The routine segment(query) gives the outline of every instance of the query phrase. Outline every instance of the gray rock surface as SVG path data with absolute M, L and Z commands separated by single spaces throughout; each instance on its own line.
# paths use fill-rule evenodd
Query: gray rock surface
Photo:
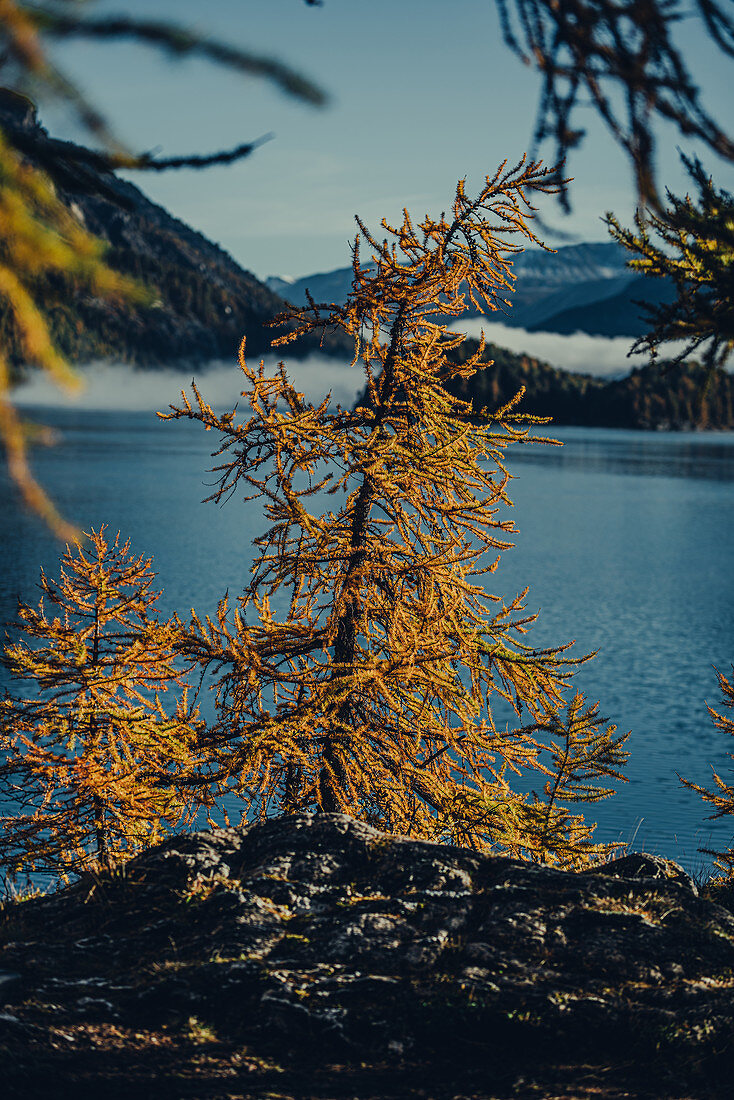
M 192 1027 L 238 1049 L 247 1043 L 290 1063 L 334 1061 L 373 1066 L 457 1065 L 463 1073 L 492 1073 L 492 1095 L 544 1095 L 532 1089 L 567 1066 L 606 1066 L 636 1079 L 621 1092 L 596 1092 L 604 1096 L 720 1096 L 733 1065 L 734 915 L 700 896 L 680 867 L 655 857 L 631 855 L 580 874 L 383 834 L 346 816 L 303 814 L 255 825 L 180 836 L 138 857 L 113 876 L 17 906 L 5 920 L 0 966 L 22 976 L 8 984 L 0 1025 L 30 1051 L 38 1040 L 33 1030 L 53 1022 L 80 1050 L 90 1033 L 177 1035 Z

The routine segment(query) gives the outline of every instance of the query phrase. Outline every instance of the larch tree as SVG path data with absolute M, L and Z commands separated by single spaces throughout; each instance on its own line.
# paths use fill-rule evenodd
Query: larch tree
M 194 618 L 182 632 L 182 650 L 215 673 L 218 718 L 206 740 L 213 764 L 212 778 L 235 789 L 255 816 L 299 810 L 346 812 L 390 831 L 482 847 L 492 843 L 518 854 L 576 866 L 604 852 L 569 817 L 562 819 L 562 792 L 587 800 L 612 792 L 591 782 L 602 775 L 619 777 L 624 741 L 593 712 L 560 716 L 564 688 L 575 664 L 565 645 L 537 650 L 522 640 L 534 617 L 524 609 L 525 591 L 507 600 L 486 590 L 511 533 L 505 448 L 532 442 L 538 418 L 516 411 L 517 400 L 473 418 L 470 404 L 449 394 L 445 383 L 478 370 L 483 349 L 461 366 L 452 355 L 465 338 L 448 327 L 469 305 L 492 311 L 505 304 L 512 289 L 511 259 L 526 242 L 534 242 L 528 193 L 556 191 L 558 174 L 524 160 L 512 169 L 503 164 L 472 200 L 459 182 L 451 214 L 414 225 L 407 212 L 397 229 L 383 222 L 386 240 L 377 240 L 362 223 L 354 248 L 352 289 L 345 306 L 311 304 L 282 315 L 289 331 L 273 343 L 286 343 L 302 333 L 337 328 L 350 335 L 367 381 L 364 396 L 354 409 L 309 404 L 289 381 L 283 364 L 273 377 L 240 357 L 249 416 L 215 413 L 197 389 L 165 417 L 191 418 L 222 435 L 215 502 L 241 489 L 263 501 L 269 528 L 255 540 L 257 552 L 250 582 L 234 605 L 224 598 L 214 619 Z M 552 780 L 542 800 L 513 792 L 509 777 L 536 768 Z M 501 699 L 516 717 L 527 713 L 529 722 L 516 728 L 495 719 L 494 702 Z M 373 263 L 361 263 L 360 240 L 368 245 Z
M 700 795 L 714 810 L 708 820 L 714 820 L 725 817 L 734 817 L 734 781 L 730 782 L 712 767 L 713 786 L 706 787 L 679 776 L 684 786 Z M 716 867 L 723 873 L 730 883 L 734 883 L 734 829 L 732 841 L 728 849 L 722 851 L 705 848 L 698 849 L 705 854 L 714 857 Z M 734 677 L 728 678 L 717 670 L 724 708 L 729 711 L 734 711 Z M 709 706 L 708 711 L 716 727 L 726 734 L 734 736 L 734 717 L 730 714 L 720 712 Z M 728 757 L 734 764 L 734 752 L 729 752 Z
M 606 221 L 612 236 L 631 253 L 628 266 L 643 275 L 655 279 L 667 279 L 675 293 L 669 302 L 646 307 L 649 331 L 635 341 L 630 352 L 647 352 L 653 357 L 669 341 L 684 341 L 684 349 L 671 360 L 676 364 L 703 350 L 704 363 L 711 368 L 722 367 L 734 348 L 734 196 L 715 185 L 698 160 L 683 159 L 698 195 L 677 196 L 667 192 L 668 207 L 660 216 L 650 210 L 638 211 L 635 230 L 624 228 L 612 214 L 607 214 Z
M 13 875 L 41 870 L 65 876 L 96 868 L 111 868 L 187 821 L 195 810 L 191 797 L 178 792 L 175 779 L 193 765 L 201 722 L 188 702 L 168 623 L 159 621 L 151 561 L 131 555 L 129 542 L 108 541 L 104 528 L 89 533 L 89 548 L 66 549 L 58 583 L 41 574 L 42 599 L 37 607 L 19 603 L 19 626 L 22 636 L 5 647 L 5 663 L 15 678 L 34 687 L 23 699 L 8 694 L 0 703 L 0 798 L 4 812 L 0 820 L 0 862 Z M 179 689 L 176 705 L 166 711 L 161 697 L 170 688 Z

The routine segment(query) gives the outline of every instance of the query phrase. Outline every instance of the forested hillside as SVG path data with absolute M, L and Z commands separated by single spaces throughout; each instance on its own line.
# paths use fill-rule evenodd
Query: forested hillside
M 734 428 L 734 377 L 723 369 L 712 372 L 694 362 L 670 368 L 665 364 L 643 366 L 622 379 L 607 381 L 593 376 L 560 370 L 529 356 L 517 355 L 495 345 L 487 345 L 486 359 L 494 365 L 456 384 L 455 392 L 473 403 L 475 408 L 499 408 L 525 386 L 527 391 L 519 409 L 552 418 L 558 424 L 647 429 L 655 428 L 681 430 Z M 477 341 L 467 340 L 460 348 L 462 362 L 477 348 Z
M 49 320 L 52 335 L 60 350 L 74 363 L 100 358 L 147 366 L 194 363 L 233 358 L 245 333 L 250 353 L 259 354 L 268 349 L 272 335 L 266 324 L 285 306 L 282 300 L 223 250 L 149 200 L 138 188 L 106 169 L 98 156 L 82 147 L 52 139 L 40 125 L 30 100 L 0 89 L 0 125 L 26 153 L 30 162 L 49 171 L 59 196 L 81 224 L 109 246 L 106 258 L 113 270 L 142 280 L 152 291 L 147 304 L 112 303 L 83 292 L 72 276 L 54 274 L 38 278 L 35 297 Z M 14 319 L 6 306 L 0 307 L 0 339 L 16 372 L 23 361 Z M 345 354 L 341 344 L 326 337 L 322 351 Z M 305 341 L 293 346 L 295 355 L 308 353 L 317 343 Z

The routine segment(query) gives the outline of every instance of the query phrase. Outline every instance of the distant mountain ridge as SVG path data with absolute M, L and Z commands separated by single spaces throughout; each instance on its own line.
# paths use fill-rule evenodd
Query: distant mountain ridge
M 592 335 L 636 337 L 646 331 L 643 313 L 637 302 L 647 300 L 655 302 L 672 299 L 673 291 L 667 284 L 644 278 L 625 266 L 629 253 L 614 240 L 562 246 L 553 252 L 530 248 L 513 260 L 513 271 L 517 278 L 510 308 L 505 312 L 495 314 L 491 317 L 511 326 L 536 331 L 571 333 L 578 331 Z M 273 276 L 266 280 L 266 285 L 277 294 L 296 305 L 306 304 L 306 289 L 319 302 L 344 302 L 351 286 L 352 268 L 347 266 L 330 272 L 318 273 L 290 281 Z
M 228 253 L 148 199 L 136 186 L 99 167 L 94 154 L 79 146 L 51 138 L 39 122 L 33 105 L 23 97 L 0 90 L 0 128 L 14 135 L 29 161 L 49 172 L 58 195 L 77 219 L 93 234 L 108 244 L 107 263 L 115 270 L 138 279 L 154 289 L 157 298 L 149 306 L 122 304 L 92 297 L 70 278 L 59 275 L 39 280 L 34 295 L 42 306 L 57 346 L 73 363 L 103 359 L 145 366 L 202 364 L 214 360 L 234 360 L 244 334 L 250 354 L 258 355 L 268 350 L 274 334 L 267 323 L 285 308 L 285 301 L 237 263 Z M 11 312 L 0 309 L 0 340 L 14 368 L 22 367 L 22 356 Z M 317 339 L 298 341 L 289 352 L 297 357 L 317 349 L 324 354 L 351 355 L 351 344 L 328 334 L 321 347 Z

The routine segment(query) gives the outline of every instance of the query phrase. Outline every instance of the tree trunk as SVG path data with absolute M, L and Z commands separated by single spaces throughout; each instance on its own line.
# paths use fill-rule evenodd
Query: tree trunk
M 335 664 L 339 666 L 332 675 L 335 680 L 352 674 L 356 653 L 357 626 L 361 615 L 359 574 L 367 558 L 366 538 L 375 489 L 372 479 L 365 473 L 355 504 L 352 522 L 349 556 L 344 583 L 345 605 L 337 625 L 333 654 Z M 319 777 L 319 791 L 320 807 L 323 812 L 341 812 L 343 808 L 340 796 L 345 784 L 346 764 L 340 749 L 345 740 L 344 727 L 354 724 L 353 702 L 350 695 L 342 703 L 337 713 L 338 732 L 326 734 L 322 754 L 323 765 Z M 391 328 L 391 338 L 383 372 L 379 406 L 372 430 L 380 430 L 385 410 L 391 403 L 395 388 L 394 369 L 404 324 L 404 306 L 400 306 Z

